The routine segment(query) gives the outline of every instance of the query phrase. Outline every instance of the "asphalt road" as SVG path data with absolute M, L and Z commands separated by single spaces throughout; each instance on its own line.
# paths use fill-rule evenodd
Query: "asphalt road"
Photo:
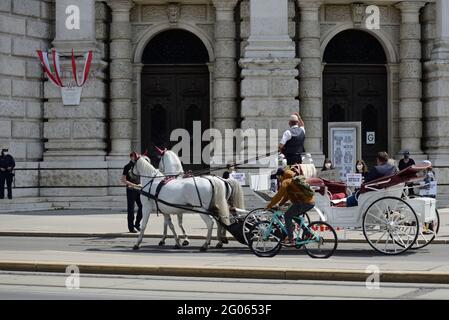
M 297 250 L 292 248 L 282 249 L 276 257 L 270 259 L 256 258 L 247 247 L 233 240 L 222 249 L 216 249 L 213 245 L 206 253 L 198 250 L 205 240 L 192 240 L 189 246 L 174 250 L 174 239 L 168 239 L 166 246 L 158 246 L 159 239 L 151 238 L 144 238 L 140 251 L 131 250 L 136 240 L 131 238 L 109 238 L 105 237 L 93 238 L 62 238 L 40 237 L 0 237 L 0 261 L 3 257 L 2 252 L 23 252 L 27 253 L 34 252 L 37 260 L 40 252 L 44 253 L 53 252 L 114 254 L 120 259 L 120 255 L 133 255 L 141 257 L 154 257 L 174 257 L 192 259 L 223 258 L 227 257 L 243 258 L 258 261 L 269 261 L 275 259 L 305 259 L 309 261 L 324 261 L 344 262 L 349 260 L 353 261 L 375 263 L 417 263 L 421 262 L 444 263 L 449 262 L 449 253 L 448 246 L 434 244 L 418 250 L 409 250 L 401 255 L 393 256 L 387 256 L 376 252 L 366 243 L 339 243 L 337 250 L 330 259 L 322 260 L 312 259 L 305 254 L 304 250 Z
M 428 284 L 424 285 L 387 283 L 381 284 L 378 289 L 368 289 L 364 283 L 349 282 L 299 281 L 273 280 L 201 278 L 142 276 L 81 275 L 79 279 L 79 289 L 68 289 L 65 284 L 67 275 L 62 274 L 42 273 L 0 272 L 0 299 L 97 299 L 141 299 L 200 300 L 204 299 L 211 300 L 259 300 L 258 303 L 271 300 L 310 299 L 449 299 L 449 285 Z

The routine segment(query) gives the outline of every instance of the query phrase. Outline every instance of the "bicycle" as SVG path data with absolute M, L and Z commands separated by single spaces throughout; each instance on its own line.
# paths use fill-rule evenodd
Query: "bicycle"
M 308 255 L 313 258 L 328 258 L 335 252 L 338 242 L 337 235 L 333 227 L 327 223 L 322 221 L 316 221 L 309 223 L 301 216 L 295 216 L 292 221 L 296 224 L 293 230 L 294 234 L 295 249 L 299 249 L 303 247 Z M 282 242 L 287 235 L 287 228 L 283 220 L 284 212 L 277 210 L 274 214 L 271 220 L 258 221 L 251 229 L 249 242 L 248 244 L 252 252 L 259 257 L 273 257 L 279 252 L 282 246 Z M 299 224 L 299 228 L 295 227 Z

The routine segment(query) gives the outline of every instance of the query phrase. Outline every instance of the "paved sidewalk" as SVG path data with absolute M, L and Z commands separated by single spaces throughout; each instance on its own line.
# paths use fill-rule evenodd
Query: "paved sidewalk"
M 4 213 L 0 214 L 0 236 L 8 236 L 6 235 L 18 236 L 22 235 L 27 236 L 33 235 L 38 236 L 93 236 L 112 235 L 126 237 L 135 237 L 135 234 L 131 234 L 127 232 L 127 212 L 118 210 L 52 210 L 48 211 L 42 211 L 11 213 Z M 189 237 L 193 239 L 205 237 L 207 230 L 205 224 L 198 214 L 185 214 L 183 220 L 183 225 Z M 441 220 L 439 233 L 434 243 L 449 243 L 449 208 L 439 210 Z M 147 237 L 158 237 L 162 235 L 163 231 L 163 215 L 152 214 L 145 233 Z M 358 231 L 338 231 L 337 233 L 340 241 L 365 241 L 362 232 Z M 177 217 L 172 215 L 172 219 L 179 236 L 181 231 L 178 225 Z M 168 228 L 168 235 L 171 236 L 171 232 Z M 217 233 L 213 231 L 213 237 Z

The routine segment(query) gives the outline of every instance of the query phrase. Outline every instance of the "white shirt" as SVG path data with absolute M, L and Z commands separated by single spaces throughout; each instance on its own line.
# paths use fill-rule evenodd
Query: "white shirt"
M 284 145 L 292 138 L 292 134 L 291 134 L 290 130 L 286 130 L 283 134 L 283 135 L 280 142 L 283 146 Z M 303 131 L 305 135 L 305 128 L 303 126 L 300 127 Z M 298 125 L 295 125 L 290 128 L 293 128 L 298 127 Z

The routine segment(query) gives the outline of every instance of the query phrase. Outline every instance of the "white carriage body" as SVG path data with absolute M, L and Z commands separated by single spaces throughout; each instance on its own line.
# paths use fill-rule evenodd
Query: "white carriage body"
M 327 192 L 323 195 L 319 193 L 315 193 L 316 204 L 315 208 L 320 217 L 335 227 L 354 229 L 357 228 L 362 228 L 363 215 L 367 208 L 378 199 L 385 197 L 400 197 L 404 186 L 403 182 L 401 184 L 393 186 L 389 188 L 372 191 L 361 194 L 358 199 L 358 205 L 351 207 L 343 207 L 333 206 L 329 196 Z
M 406 201 L 414 210 L 418 218 L 420 224 L 427 223 L 437 220 L 436 209 L 436 200 L 433 198 L 429 198 L 424 197 L 420 198 L 407 199 Z

